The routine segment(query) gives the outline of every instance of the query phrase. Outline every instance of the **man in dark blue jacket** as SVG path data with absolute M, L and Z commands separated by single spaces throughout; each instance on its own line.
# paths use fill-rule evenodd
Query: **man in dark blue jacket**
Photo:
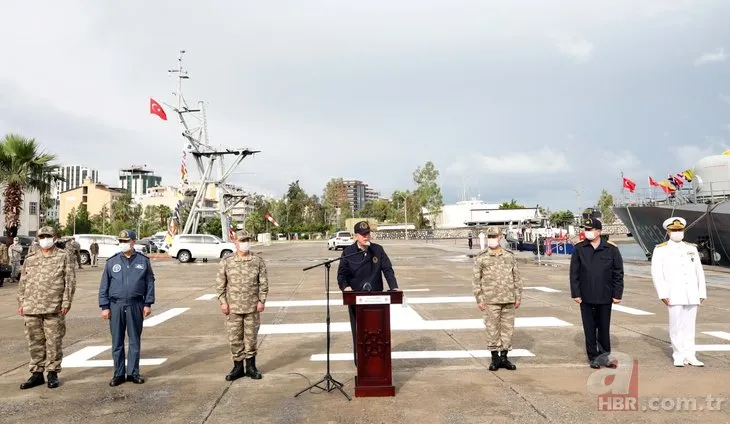
M 109 386 L 117 386 L 125 381 L 125 358 L 124 345 L 125 333 L 129 327 L 128 363 L 126 369 L 126 380 L 139 384 L 144 383 L 144 378 L 139 374 L 140 347 L 143 319 L 151 314 L 151 306 L 155 300 L 155 279 L 149 258 L 133 249 L 137 234 L 131 230 L 125 230 L 120 233 L 119 240 L 120 252 L 107 259 L 102 276 L 99 293 L 99 305 L 102 310 L 101 315 L 103 319 L 110 320 L 110 325 L 112 340 L 112 353 L 114 364 L 114 374 Z
M 611 351 L 610 340 L 610 326 L 612 306 L 621 302 L 624 288 L 624 273 L 622 256 L 617 245 L 601 237 L 602 223 L 596 218 L 588 218 L 583 222 L 586 240 L 577 243 L 571 256 L 570 269 L 570 282 L 571 296 L 580 306 L 585 338 L 587 356 L 592 368 L 599 368 L 603 365 L 615 369 L 615 364 L 607 361 Z
M 342 257 L 338 269 L 338 286 L 343 291 L 383 291 L 383 275 L 386 280 L 390 290 L 398 290 L 398 286 L 394 271 L 390 260 L 381 245 L 370 242 L 370 227 L 366 220 L 356 223 L 354 230 L 356 242 L 342 250 Z M 355 305 L 348 305 L 353 343 L 354 361 L 357 366 L 356 339 L 356 312 Z

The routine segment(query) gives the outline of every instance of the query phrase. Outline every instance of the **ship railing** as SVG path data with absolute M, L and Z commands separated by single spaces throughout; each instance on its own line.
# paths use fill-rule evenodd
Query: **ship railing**
M 633 193 L 623 192 L 619 198 L 615 199 L 613 207 L 638 206 L 646 206 L 669 205 L 678 206 L 690 204 L 699 204 L 716 203 L 730 200 L 730 180 L 728 181 L 723 181 L 704 183 L 699 191 L 694 188 L 692 183 L 685 183 L 685 185 L 669 194 L 665 194 L 662 189 L 655 187 L 636 189 Z

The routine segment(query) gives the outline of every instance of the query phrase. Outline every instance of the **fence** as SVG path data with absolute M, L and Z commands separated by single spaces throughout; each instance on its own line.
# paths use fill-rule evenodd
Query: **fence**
M 479 232 L 483 228 L 477 228 L 438 229 L 430 230 L 407 230 L 408 239 L 418 240 L 437 239 L 466 239 L 470 233 L 476 238 Z M 403 230 L 380 230 L 371 232 L 373 239 L 388 240 L 402 240 L 406 239 L 406 232 Z M 603 233 L 610 235 L 626 235 L 628 231 L 627 227 L 621 224 L 603 225 Z

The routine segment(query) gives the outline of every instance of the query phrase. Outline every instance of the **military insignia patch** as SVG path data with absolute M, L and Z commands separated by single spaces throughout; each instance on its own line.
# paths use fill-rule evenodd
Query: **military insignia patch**
M 378 258 L 375 256 L 373 256 L 372 261 L 373 263 L 377 263 L 378 262 Z
M 120 234 L 119 238 L 124 239 L 125 239 L 129 238 L 128 234 L 126 230 L 124 230 L 120 232 Z
M 367 229 L 369 227 L 367 222 L 363 222 L 365 221 L 361 222 L 359 226 L 361 230 L 362 229 Z
M 112 267 L 112 271 L 116 273 L 116 272 L 120 272 L 121 270 L 121 265 L 117 264 L 116 264 Z

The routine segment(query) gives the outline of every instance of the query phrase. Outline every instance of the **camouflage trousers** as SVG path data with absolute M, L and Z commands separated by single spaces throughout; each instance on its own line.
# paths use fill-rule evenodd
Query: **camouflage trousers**
M 511 345 L 514 328 L 515 314 L 515 310 L 514 303 L 506 304 L 487 304 L 484 313 L 484 320 L 487 336 L 487 350 L 494 351 L 511 350 Z
M 50 371 L 60 372 L 63 355 L 62 348 L 62 340 L 65 335 L 66 331 L 65 317 L 58 313 L 53 314 L 31 315 L 24 315 L 25 327 L 25 333 L 29 348 L 30 360 L 29 369 L 31 373 L 37 372 Z
M 260 313 L 254 312 L 245 314 L 236 314 L 232 313 L 227 316 L 227 326 L 229 342 L 231 349 L 232 356 L 234 361 L 239 361 L 256 356 L 257 352 L 257 337 L 260 326 Z

